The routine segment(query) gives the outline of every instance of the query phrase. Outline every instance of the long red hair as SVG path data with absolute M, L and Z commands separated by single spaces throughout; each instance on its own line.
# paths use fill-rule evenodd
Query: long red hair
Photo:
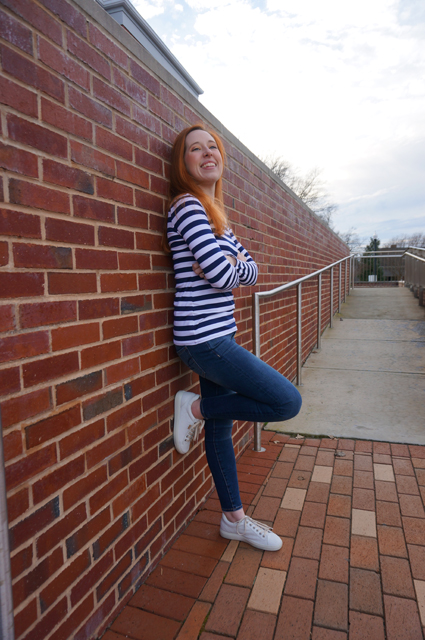
M 223 166 L 226 158 L 224 146 L 221 140 L 216 133 L 208 129 L 201 123 L 184 129 L 178 135 L 173 145 L 171 156 L 170 187 L 169 188 L 169 207 L 180 197 L 185 194 L 189 193 L 194 196 L 200 201 L 206 212 L 210 223 L 215 233 L 219 235 L 223 235 L 228 225 L 228 221 L 224 208 L 222 188 L 222 178 L 220 177 L 215 186 L 215 197 L 213 201 L 201 188 L 187 170 L 184 160 L 186 138 L 189 133 L 196 130 L 203 130 L 210 134 L 214 139 L 216 143 L 223 160 Z M 169 250 L 165 229 L 164 240 L 164 248 Z

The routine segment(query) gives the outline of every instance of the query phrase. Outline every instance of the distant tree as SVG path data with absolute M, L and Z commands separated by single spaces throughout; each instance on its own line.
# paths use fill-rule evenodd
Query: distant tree
M 379 257 L 369 257 L 370 252 L 378 252 L 381 242 L 376 235 L 370 238 L 370 242 L 365 248 L 363 254 L 364 258 L 360 260 L 359 280 L 364 281 L 369 281 L 369 275 L 373 275 L 377 276 L 377 281 L 381 281 L 384 280 L 384 273 L 380 263 Z
M 389 248 L 393 246 L 400 248 L 410 247 L 414 247 L 425 248 L 425 233 L 418 232 L 410 235 L 405 235 L 395 236 L 384 245 L 385 248 Z
M 329 195 L 325 188 L 325 183 L 319 178 L 322 171 L 317 167 L 310 170 L 304 175 L 294 168 L 292 164 L 280 156 L 273 154 L 260 158 L 291 190 L 330 227 L 332 227 L 332 217 L 337 208 L 337 205 L 329 201 Z
M 342 232 L 336 231 L 337 235 L 350 247 L 351 252 L 355 252 L 359 251 L 363 241 L 357 233 L 356 228 L 352 227 L 348 231 Z

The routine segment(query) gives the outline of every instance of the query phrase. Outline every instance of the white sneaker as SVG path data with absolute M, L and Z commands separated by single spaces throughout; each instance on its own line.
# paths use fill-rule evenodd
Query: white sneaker
M 191 407 L 194 401 L 200 397 L 196 394 L 184 391 L 178 391 L 175 397 L 174 418 L 174 441 L 175 447 L 179 453 L 184 454 L 188 452 L 192 441 L 197 440 L 205 422 L 204 420 L 197 419 L 192 415 Z
M 220 535 L 226 539 L 243 541 L 257 548 L 267 551 L 278 551 L 282 546 L 282 541 L 280 537 L 272 532 L 271 527 L 246 516 L 241 520 L 235 523 L 231 523 L 223 513 L 220 528 Z

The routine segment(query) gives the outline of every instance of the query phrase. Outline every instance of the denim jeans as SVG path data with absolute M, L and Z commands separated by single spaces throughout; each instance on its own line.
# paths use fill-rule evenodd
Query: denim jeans
M 177 353 L 184 363 L 199 375 L 201 391 L 201 411 L 205 419 L 205 443 L 207 459 L 212 473 L 223 512 L 236 511 L 242 507 L 239 491 L 232 437 L 233 420 L 258 422 L 281 421 L 287 420 L 297 415 L 301 407 L 301 397 L 297 389 L 285 377 L 234 341 L 234 333 L 195 345 L 177 346 Z

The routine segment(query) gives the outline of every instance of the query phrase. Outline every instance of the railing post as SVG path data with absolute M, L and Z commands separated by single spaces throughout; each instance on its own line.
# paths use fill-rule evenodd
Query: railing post
M 331 267 L 330 272 L 330 328 L 333 328 L 333 277 L 333 267 Z
M 3 640 L 14 640 L 14 613 L 11 580 L 10 552 L 9 545 L 9 533 L 8 522 L 4 465 L 3 442 L 1 419 L 0 414 L 0 638 Z
M 260 343 L 260 298 L 258 293 L 254 293 L 252 298 L 253 322 L 253 329 L 252 327 L 253 335 L 253 348 L 254 354 L 258 357 L 260 357 L 261 346 Z M 258 422 L 254 422 L 254 452 L 264 452 L 265 450 L 261 445 L 261 437 L 262 423 Z
M 340 313 L 341 309 L 341 291 L 342 271 L 342 264 L 340 261 L 339 266 L 339 271 L 338 290 L 338 313 Z
M 344 303 L 346 302 L 347 292 L 347 275 L 348 263 L 348 259 L 346 258 L 344 262 Z
M 297 384 L 299 387 L 302 383 L 302 323 L 302 285 L 300 282 L 297 286 Z
M 322 301 L 322 275 L 320 272 L 318 275 L 318 306 L 317 329 L 317 350 L 321 350 L 321 323 Z

